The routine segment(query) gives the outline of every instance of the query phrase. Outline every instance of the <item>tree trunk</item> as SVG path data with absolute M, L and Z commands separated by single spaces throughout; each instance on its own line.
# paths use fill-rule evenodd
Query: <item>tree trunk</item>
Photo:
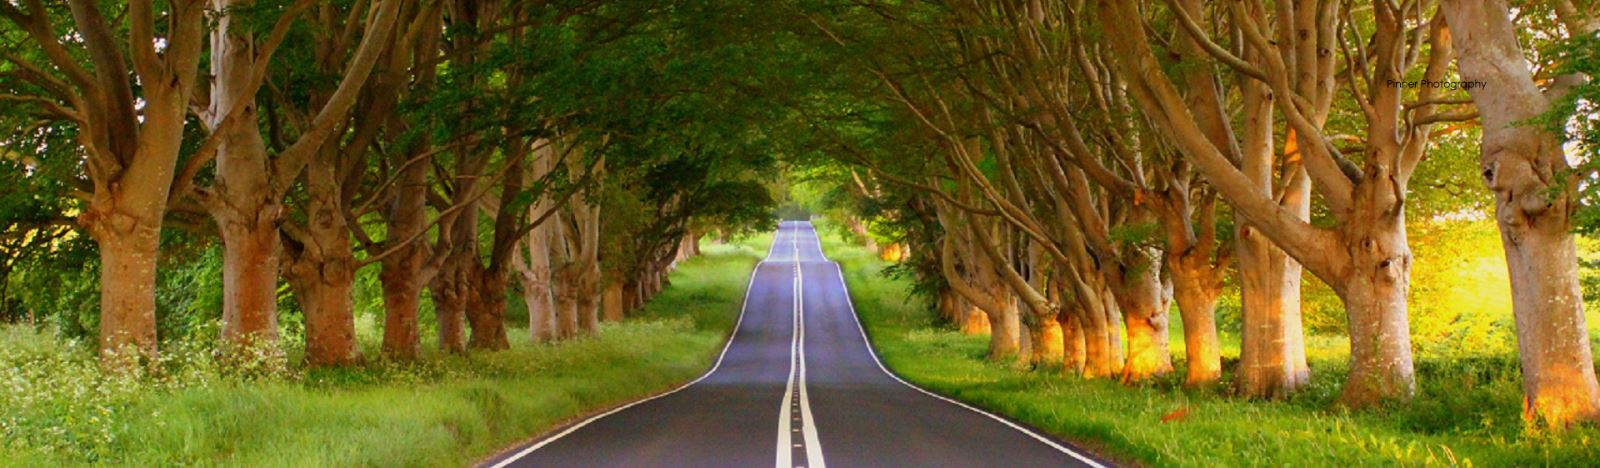
M 352 288 L 356 265 L 351 244 L 351 236 L 341 203 L 341 188 L 336 181 L 334 162 L 331 158 L 319 157 L 308 166 L 305 179 L 308 193 L 306 208 L 307 223 L 285 252 L 291 260 L 288 277 L 304 315 L 306 339 L 306 362 L 312 366 L 336 366 L 358 363 L 362 358 L 355 339 Z
M 530 334 L 534 343 L 550 342 L 557 339 L 556 305 L 551 283 L 552 277 L 548 255 L 548 246 L 542 241 L 536 243 L 534 235 L 546 240 L 548 233 L 542 231 L 544 225 L 534 229 L 528 240 L 528 258 L 526 263 L 519 261 L 518 266 L 524 301 L 528 309 Z
M 1500 226 L 1512 283 L 1513 305 L 1524 384 L 1524 417 L 1529 420 L 1540 420 L 1553 427 L 1561 427 L 1573 422 L 1600 420 L 1600 388 L 1597 384 L 1577 274 L 1574 237 L 1565 219 L 1542 214 L 1530 216 L 1504 204 L 1496 205 L 1501 213 L 1511 213 L 1515 216 L 1500 216 Z
M 351 289 L 354 271 L 350 258 L 299 258 L 290 269 L 289 279 L 303 312 L 306 337 L 305 357 L 307 365 L 315 367 L 348 365 L 359 363 L 362 359 L 355 338 Z
M 1066 372 L 1075 373 L 1081 375 L 1085 368 L 1086 341 L 1084 331 L 1082 327 L 1083 323 L 1082 311 L 1064 309 L 1058 319 L 1062 329 L 1063 368 Z
M 137 221 L 125 216 L 126 229 L 105 226 L 96 230 L 101 262 L 101 308 L 99 345 L 102 362 L 111 368 L 129 368 L 142 357 L 155 358 L 157 351 L 157 338 L 155 322 L 155 290 L 159 244 L 159 217 Z
M 549 253 L 551 223 L 559 222 L 553 218 L 542 225 L 534 228 L 525 240 L 526 248 L 526 258 L 515 261 L 519 274 L 525 304 L 528 309 L 530 335 L 533 343 L 545 343 L 554 341 L 560 338 L 557 317 L 557 306 L 554 293 L 553 276 Z M 522 256 L 523 248 L 518 247 L 518 256 Z
M 1007 304 L 1000 315 L 991 315 L 988 321 L 990 325 L 990 340 L 988 357 L 992 360 L 1002 361 L 1019 358 L 1021 334 L 1020 316 L 1014 302 L 1008 297 L 1004 297 L 1002 304 Z
M 637 310 L 643 306 L 643 301 L 641 291 L 641 285 L 637 279 L 629 279 L 624 286 L 624 298 L 625 308 L 630 311 Z
M 1241 224 L 1235 232 L 1235 254 L 1238 261 L 1242 306 L 1241 352 L 1236 378 L 1237 393 L 1248 398 L 1282 399 L 1309 383 L 1310 375 L 1305 355 L 1301 313 L 1301 285 L 1303 270 L 1301 264 L 1272 242 L 1266 235 L 1247 222 Z M 1275 157 L 1272 115 L 1266 92 L 1261 86 L 1249 86 L 1242 92 L 1246 110 L 1242 171 L 1257 191 L 1272 195 L 1277 204 L 1298 220 L 1308 220 L 1311 185 L 1307 173 L 1287 165 L 1275 171 L 1279 159 L 1288 160 L 1291 155 L 1298 154 L 1299 136 L 1291 130 L 1286 133 L 1282 158 Z M 1288 183 L 1280 190 L 1275 186 L 1274 172 L 1288 172 L 1282 176 Z
M 281 248 L 277 226 L 272 219 L 249 220 L 235 219 L 232 215 L 225 214 L 217 218 L 223 242 L 223 307 L 221 336 L 226 347 L 243 346 L 271 346 L 277 341 L 277 293 Z
M 1551 103 L 1532 78 L 1506 3 L 1498 0 L 1482 2 L 1447 1 L 1441 8 L 1447 16 L 1459 54 L 1458 66 L 1463 79 L 1486 82 L 1490 85 L 1469 90 L 1478 108 L 1483 110 L 1483 137 L 1479 163 L 1485 183 L 1495 195 L 1496 215 L 1509 271 L 1524 393 L 1524 418 L 1558 428 L 1577 421 L 1600 421 L 1600 387 L 1596 378 L 1578 277 L 1574 238 L 1570 218 L 1578 204 L 1573 195 L 1574 184 L 1560 180 L 1569 168 L 1558 136 L 1521 121 L 1549 112 Z M 1559 11 L 1571 37 L 1594 33 L 1596 23 L 1576 11 Z M 1559 77 L 1561 81 L 1584 77 Z
M 11 2 L 4 15 L 17 29 L 8 28 L 7 58 L 47 44 L 58 51 L 71 50 L 53 55 L 49 69 L 61 70 L 68 60 L 80 71 L 70 83 L 44 78 L 60 84 L 42 95 L 40 102 L 65 103 L 73 117 L 56 123 L 72 126 L 83 155 L 82 166 L 93 192 L 77 220 L 97 243 L 100 257 L 100 363 L 110 371 L 130 370 L 143 359 L 157 357 L 156 306 L 155 298 L 161 227 L 173 185 L 201 54 L 203 9 L 199 4 L 168 8 L 165 49 L 159 54 L 124 45 L 156 27 L 154 18 L 131 15 L 129 41 L 118 40 L 124 17 L 108 22 L 95 2 L 73 2 L 69 14 L 60 3 L 30 2 Z M 51 24 L 60 15 L 71 16 L 71 33 L 61 36 Z M 139 98 L 134 97 L 134 78 L 139 80 Z M 43 112 L 41 117 L 54 120 L 56 112 Z M 18 109 L 7 100 L 7 112 Z M 18 67 L 12 66 L 5 75 L 12 75 Z
M 1113 314 L 1099 307 L 1084 310 L 1085 314 L 1080 326 L 1084 338 L 1084 356 L 1083 377 L 1088 378 L 1095 378 L 1113 375 L 1121 369 L 1116 338 L 1118 331 L 1112 321 Z
M 563 265 L 557 272 L 557 285 L 555 299 L 558 337 L 562 339 L 574 338 L 580 334 L 580 325 L 577 282 L 579 281 L 577 272 L 568 265 Z
M 1123 316 L 1112 295 L 1108 294 L 1103 299 L 1105 304 L 1103 309 L 1106 319 L 1109 364 L 1113 372 L 1106 375 L 1113 375 L 1121 373 L 1126 365 L 1127 357 L 1123 343 L 1123 335 L 1126 329 L 1124 325 Z
M 685 238 L 685 245 L 688 249 L 688 257 L 694 257 L 702 255 L 700 244 L 701 233 L 695 231 L 691 229 L 686 231 Z
M 1158 262 L 1150 261 L 1145 264 L 1136 266 L 1134 271 L 1117 271 L 1113 273 L 1119 277 L 1122 284 L 1114 288 L 1114 296 L 1123 318 L 1127 339 L 1127 353 L 1121 378 L 1126 383 L 1166 374 L 1172 370 L 1168 341 L 1168 311 L 1170 300 L 1161 280 Z
M 1030 364 L 1038 368 L 1051 363 L 1061 364 L 1063 358 L 1063 348 L 1064 344 L 1061 325 L 1057 318 L 1059 314 L 1059 305 L 1054 308 L 1035 308 L 1033 303 L 1019 300 L 1024 313 L 1030 314 L 1023 320 L 1027 328 L 1029 341 L 1028 354 Z M 1044 250 L 1036 243 L 1029 242 L 1026 248 L 1027 281 L 1031 289 L 1043 293 L 1049 289 L 1045 267 L 1047 261 Z M 890 244 L 890 249 L 894 248 L 896 244 Z
M 992 329 L 989 317 L 982 309 L 974 305 L 965 305 L 962 314 L 963 319 L 960 322 L 960 330 L 962 334 L 970 336 L 991 334 Z
M 1206 385 L 1217 381 L 1221 375 L 1220 345 L 1215 324 L 1215 311 L 1220 289 L 1213 286 L 1208 258 L 1199 258 L 1195 255 L 1169 254 L 1167 264 L 1172 276 L 1175 297 L 1183 325 L 1186 351 L 1186 384 L 1192 386 Z
M 580 330 L 587 335 L 598 334 L 601 317 L 600 312 L 601 293 L 595 285 L 599 280 L 589 279 L 577 302 L 580 324 Z
M 383 260 L 380 275 L 382 286 L 385 315 L 382 351 L 386 358 L 403 361 L 417 360 L 421 355 L 421 347 L 418 317 L 422 284 L 421 265 L 423 258 L 419 248 L 407 248 Z
M 507 272 L 490 269 L 473 268 L 474 285 L 467 313 L 467 317 L 471 332 L 468 344 L 470 349 L 496 351 L 510 348 L 504 324 L 504 315 L 506 307 L 506 289 L 508 278 Z
M 1352 215 L 1343 244 L 1351 259 L 1347 276 L 1333 283 L 1336 291 L 1346 306 L 1351 344 L 1351 369 L 1340 398 L 1341 402 L 1352 407 L 1370 406 L 1388 400 L 1405 400 L 1414 393 L 1415 387 L 1406 300 L 1409 287 L 1409 273 L 1412 257 L 1408 249 L 1402 208 L 1396 206 L 1391 210 L 1358 210 Z M 1380 183 L 1366 184 L 1366 192 L 1381 192 Z
M 944 288 L 937 293 L 935 307 L 939 318 L 943 323 L 959 325 L 959 304 L 954 300 L 953 293 L 948 288 Z
M 282 220 L 282 208 L 272 198 L 272 187 L 267 179 L 267 148 L 255 123 L 254 99 L 246 98 L 245 105 L 251 108 L 241 114 L 239 123 L 224 131 L 216 159 L 216 195 L 222 204 L 213 204 L 213 216 L 222 238 L 222 341 L 230 346 L 243 345 L 258 340 L 265 346 L 277 342 L 278 287 L 278 268 L 283 249 L 278 238 L 278 221 Z M 215 128 L 233 108 L 226 105 L 235 102 L 235 93 L 255 93 L 247 84 L 254 60 L 249 47 L 236 44 L 241 40 L 220 27 L 212 45 L 231 45 L 213 53 L 228 59 L 216 59 L 211 67 L 218 78 L 211 89 L 211 114 L 218 122 L 211 123 Z
M 396 182 L 397 191 L 394 200 L 384 209 L 387 238 L 392 242 L 411 242 L 381 261 L 380 280 L 382 284 L 385 316 L 382 350 L 387 358 L 399 360 L 414 360 L 421 356 L 421 342 L 418 320 L 421 291 L 427 281 L 423 270 L 429 254 L 426 245 L 417 235 L 427 229 L 426 201 L 427 165 L 415 164 L 401 170 Z M 397 165 L 402 165 L 411 157 L 410 152 L 396 153 Z
M 1046 316 L 1036 314 L 1033 318 L 1036 322 L 1028 327 L 1029 349 L 1029 362 L 1034 365 L 1042 367 L 1048 364 L 1062 362 L 1064 353 L 1063 348 L 1065 341 L 1061 324 L 1056 318 L 1054 312 Z
M 212 46 L 210 106 L 205 114 L 206 125 L 221 134 L 216 157 L 216 182 L 213 195 L 220 201 L 209 205 L 223 244 L 223 319 L 221 335 L 226 349 L 260 340 L 261 345 L 272 345 L 276 338 L 277 289 L 282 250 L 278 226 L 282 213 L 281 207 L 272 197 L 267 149 L 257 124 L 255 93 L 259 86 L 252 80 L 257 59 L 253 37 L 235 30 L 232 14 L 221 15 L 211 37 Z M 222 0 L 218 9 L 247 6 L 251 0 Z M 219 128 L 230 114 L 238 111 L 237 122 L 227 128 Z
M 621 280 L 614 279 L 607 282 L 602 299 L 602 319 L 609 322 L 617 322 L 625 319 L 626 312 L 624 308 L 623 297 L 623 285 Z
M 455 264 L 460 259 L 446 259 L 446 265 L 434 279 L 431 287 L 437 325 L 438 345 L 440 350 L 450 353 L 462 353 L 466 351 L 464 325 L 467 303 L 470 292 L 465 291 L 464 282 L 460 277 L 461 268 Z
M 1300 308 L 1301 268 L 1299 264 L 1248 225 L 1239 227 L 1236 236 L 1236 250 L 1240 275 L 1242 303 L 1241 351 L 1236 383 L 1239 394 L 1248 397 L 1274 399 L 1285 398 L 1309 382 L 1309 372 L 1304 365 L 1304 349 L 1300 326 Z

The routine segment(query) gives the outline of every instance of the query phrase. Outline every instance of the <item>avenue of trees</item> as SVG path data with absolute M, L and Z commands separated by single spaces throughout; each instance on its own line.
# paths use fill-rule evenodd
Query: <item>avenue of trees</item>
M 356 340 L 357 281 L 375 280 L 382 297 L 362 304 L 382 308 L 382 358 L 407 361 L 419 358 L 426 329 L 446 352 L 505 349 L 508 302 L 524 310 L 535 343 L 593 334 L 601 320 L 619 320 L 661 290 L 673 261 L 696 253 L 698 238 L 715 230 L 723 236 L 770 227 L 773 136 L 750 124 L 775 118 L 782 80 L 748 42 L 772 40 L 707 26 L 736 24 L 751 6 L 727 2 L 415 0 L 142 0 L 0 1 L 0 172 L 4 178 L 4 284 L 19 286 L 0 298 L 8 321 L 54 321 L 66 332 L 95 338 L 105 368 L 131 368 L 158 356 L 163 339 L 213 334 L 225 359 L 282 353 L 285 329 L 301 341 L 308 366 L 344 366 L 365 360 Z M 177 277 L 199 278 L 205 289 L 174 291 L 162 283 Z M 738 99 L 746 91 L 770 100 Z
M 1417 282 L 1410 228 L 1432 220 L 1493 219 L 1504 253 L 1511 298 L 1504 327 L 1514 334 L 1526 421 L 1541 428 L 1600 421 L 1600 398 L 1584 293 L 1595 290 L 1579 250 L 1600 228 L 1600 5 L 1593 0 L 1058 0 L 681 0 L 0 0 L 0 321 L 50 325 L 62 335 L 94 341 L 106 372 L 139 370 L 177 339 L 205 339 L 224 363 L 298 355 L 309 368 L 422 359 L 426 342 L 449 354 L 506 350 L 512 324 L 541 344 L 594 334 L 602 321 L 622 319 L 661 290 L 675 261 L 696 253 L 700 241 L 772 229 L 780 192 L 815 189 L 829 217 L 909 274 L 945 320 L 966 333 L 988 336 L 990 359 L 1138 385 L 1178 372 L 1192 388 L 1228 388 L 1241 399 L 1288 399 L 1317 379 L 1307 361 L 1311 291 L 1329 289 L 1350 354 L 1339 402 L 1357 409 L 1404 403 L 1417 392 Z M 357 334 L 362 317 L 376 317 L 381 356 L 364 355 Z M 1238 319 L 1222 317 L 1228 297 L 1238 297 Z M 1169 340 L 1181 325 L 1182 369 Z M 1223 351 L 1237 338 L 1237 362 Z
M 914 273 L 944 318 L 965 331 L 990 335 L 989 356 L 1132 383 L 1179 371 L 1191 387 L 1215 384 L 1224 376 L 1217 317 L 1218 299 L 1235 284 L 1240 297 L 1239 350 L 1230 385 L 1241 398 L 1287 398 L 1314 378 L 1307 364 L 1301 280 L 1309 275 L 1326 284 L 1342 305 L 1351 354 L 1339 402 L 1354 408 L 1407 401 L 1417 388 L 1408 306 L 1413 264 L 1407 213 L 1432 218 L 1491 216 L 1499 226 L 1509 278 L 1526 420 L 1549 427 L 1600 419 L 1600 401 L 1579 273 L 1576 233 L 1594 227 L 1597 5 L 1579 0 L 1507 1 L 1004 1 L 955 0 L 946 2 L 837 2 L 805 11 L 814 40 L 842 51 L 837 73 L 856 75 L 857 104 L 815 121 L 819 147 L 834 157 L 810 175 L 834 187 L 828 200 L 853 227 L 910 251 L 901 269 Z M 1167 336 L 1174 321 L 1182 323 L 1185 369 L 1174 369 Z

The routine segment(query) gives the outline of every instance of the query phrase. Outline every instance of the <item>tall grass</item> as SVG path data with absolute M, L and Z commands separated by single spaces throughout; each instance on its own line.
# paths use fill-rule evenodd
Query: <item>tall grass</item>
M 100 373 L 95 363 L 91 344 L 58 339 L 51 333 L 13 325 L 0 331 L 0 465 L 21 466 L 100 464 L 143 466 L 196 465 L 313 466 L 462 466 L 579 416 L 675 386 L 702 373 L 720 349 L 737 316 L 750 272 L 766 250 L 767 236 L 736 245 L 707 245 L 705 255 L 685 262 L 672 277 L 672 285 L 629 321 L 604 325 L 598 336 L 554 345 L 529 345 L 526 330 L 511 329 L 512 351 L 461 356 L 432 355 L 418 363 L 402 364 L 378 361 L 356 368 L 243 375 L 219 370 L 205 344 L 168 345 L 155 375 L 115 376 Z
M 1227 385 L 1201 391 L 1182 388 L 1181 360 L 1174 375 L 1134 387 L 1103 380 L 1087 380 L 1052 369 L 1033 370 L 984 360 L 987 337 L 965 336 L 937 325 L 934 313 L 923 301 L 908 298 L 908 283 L 881 276 L 883 263 L 858 247 L 848 246 L 830 236 L 823 239 L 829 256 L 841 263 L 857 309 L 878 352 L 892 371 L 921 386 L 1019 420 L 1117 460 L 1160 466 L 1371 466 L 1410 465 L 1493 466 L 1600 466 L 1600 429 L 1582 428 L 1556 434 L 1525 428 L 1520 418 L 1521 386 L 1515 356 L 1504 354 L 1485 357 L 1464 349 L 1458 357 L 1432 353 L 1418 362 L 1419 395 L 1410 403 L 1363 411 L 1340 410 L 1332 404 L 1347 371 L 1348 345 L 1340 336 L 1313 336 L 1308 339 L 1313 381 L 1309 389 L 1285 402 L 1246 401 L 1230 396 Z M 1230 365 L 1237 360 L 1237 342 L 1224 347 Z

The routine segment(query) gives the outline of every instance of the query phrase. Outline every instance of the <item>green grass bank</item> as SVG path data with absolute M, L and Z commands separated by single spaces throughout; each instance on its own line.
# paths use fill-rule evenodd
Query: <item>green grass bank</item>
M 909 297 L 909 281 L 883 277 L 884 263 L 861 248 L 844 244 L 828 231 L 823 234 L 826 253 L 841 264 L 854 302 L 876 349 L 888 367 L 903 378 L 925 388 L 1010 417 L 1086 447 L 1116 461 L 1149 466 L 1555 466 L 1591 467 L 1600 464 L 1600 429 L 1578 428 L 1558 435 L 1525 428 L 1520 418 L 1520 379 L 1514 354 L 1483 356 L 1475 349 L 1463 349 L 1458 356 L 1432 352 L 1417 357 L 1419 395 L 1408 404 L 1366 411 L 1341 410 L 1332 405 L 1347 370 L 1348 344 L 1338 336 L 1312 336 L 1308 341 L 1313 383 L 1309 389 L 1284 402 L 1246 401 L 1229 396 L 1227 386 L 1196 391 L 1182 388 L 1182 344 L 1173 340 L 1177 372 L 1166 378 L 1132 387 L 1105 380 L 1087 380 L 1052 369 L 1028 370 L 1017 365 L 984 361 L 987 337 L 962 335 L 935 323 L 935 314 L 923 301 Z M 1237 342 L 1224 347 L 1225 369 L 1237 361 Z M 1187 414 L 1168 423 L 1161 420 L 1176 412 Z
M 416 364 L 376 362 L 350 369 L 278 372 L 248 378 L 218 370 L 206 345 L 165 345 L 161 375 L 124 378 L 103 375 L 96 366 L 91 344 L 62 340 L 50 333 L 23 326 L 0 327 L 0 466 L 112 465 L 129 466 L 216 465 L 287 466 L 463 466 L 578 417 L 673 387 L 704 373 L 722 347 L 738 315 L 750 273 L 772 239 L 766 235 L 737 244 L 705 246 L 705 255 L 686 261 L 672 277 L 672 285 L 628 321 L 606 324 L 597 337 L 552 345 L 530 345 L 526 329 L 511 329 L 512 350 L 461 356 L 430 355 Z M 362 335 L 369 356 L 376 356 L 377 335 L 368 329 Z

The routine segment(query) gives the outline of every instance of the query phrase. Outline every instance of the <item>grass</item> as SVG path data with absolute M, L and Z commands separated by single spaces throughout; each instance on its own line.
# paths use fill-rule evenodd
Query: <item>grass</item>
M 882 277 L 883 263 L 863 250 L 826 236 L 824 242 L 830 258 L 841 262 L 850 291 L 875 348 L 892 371 L 919 386 L 1022 421 L 1120 462 L 1159 466 L 1380 466 L 1405 465 L 1498 466 L 1594 466 L 1600 463 L 1600 430 L 1580 427 L 1558 435 L 1524 427 L 1520 417 L 1520 379 L 1514 356 L 1428 357 L 1418 359 L 1419 394 L 1411 403 L 1364 411 L 1339 410 L 1332 403 L 1346 372 L 1347 345 L 1341 337 L 1315 336 L 1307 340 L 1314 382 L 1306 391 L 1285 402 L 1246 401 L 1228 396 L 1226 387 L 1192 391 L 1181 387 L 1181 341 L 1174 340 L 1177 373 L 1150 383 L 1129 387 L 1105 380 L 1087 380 L 1052 369 L 1033 370 L 984 360 L 987 337 L 962 335 L 936 324 L 934 312 L 922 301 L 908 298 L 909 282 Z M 1237 342 L 1226 355 L 1225 360 L 1237 360 Z M 1187 414 L 1168 423 L 1161 420 L 1176 412 Z
M 512 351 L 461 356 L 433 355 L 417 364 L 374 363 L 350 369 L 309 371 L 245 378 L 218 372 L 204 346 L 168 346 L 162 375 L 119 377 L 99 373 L 88 344 L 61 340 L 46 332 L 11 325 L 0 332 L 0 466 L 47 466 L 95 464 L 146 466 L 191 465 L 315 466 L 463 466 L 578 417 L 676 386 L 705 372 L 736 321 L 750 272 L 766 251 L 770 235 L 735 245 L 708 245 L 703 256 L 685 262 L 672 277 L 672 284 L 631 320 L 605 325 L 597 337 L 553 345 L 529 345 L 526 330 L 511 330 Z

